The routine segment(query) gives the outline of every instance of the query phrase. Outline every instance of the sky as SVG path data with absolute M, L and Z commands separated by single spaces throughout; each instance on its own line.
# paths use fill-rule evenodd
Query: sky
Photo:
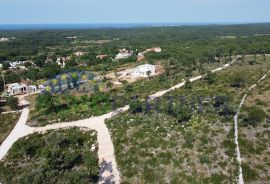
M 120 23 L 237 23 L 270 22 L 270 0 L 0 0 L 0 24 L 68 24 L 72 23 L 81 24 Z

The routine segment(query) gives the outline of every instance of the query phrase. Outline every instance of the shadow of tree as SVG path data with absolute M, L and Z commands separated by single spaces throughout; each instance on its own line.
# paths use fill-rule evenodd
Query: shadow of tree
M 113 171 L 112 164 L 111 162 L 106 162 L 108 161 L 103 160 L 100 165 L 100 175 L 99 182 L 103 184 L 115 184 L 114 178 L 116 177 L 113 175 Z M 105 174 L 103 173 L 107 172 L 110 174 Z

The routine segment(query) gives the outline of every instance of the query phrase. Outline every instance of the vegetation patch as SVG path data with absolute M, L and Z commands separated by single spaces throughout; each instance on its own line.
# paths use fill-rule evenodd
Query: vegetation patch
M 1 118 L 0 125 L 0 146 L 2 143 L 12 130 L 17 122 L 19 118 L 19 114 L 5 114 L 0 115 L 0 120 Z
M 35 134 L 21 139 L 14 144 L 8 154 L 6 159 L 0 162 L 0 182 L 8 184 L 15 183 L 61 183 L 97 183 L 99 174 L 99 169 L 97 153 L 96 132 L 77 129 L 65 129 L 67 130 L 51 131 L 45 134 Z M 95 150 L 91 150 L 91 147 L 96 147 Z

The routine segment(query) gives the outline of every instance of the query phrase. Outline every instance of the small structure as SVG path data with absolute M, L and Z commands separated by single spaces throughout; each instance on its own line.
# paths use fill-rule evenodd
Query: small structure
M 144 53 L 140 52 L 142 53 L 138 53 L 137 60 L 139 62 L 145 59 Z
M 20 84 L 18 83 L 14 83 L 10 84 L 7 84 L 5 87 L 6 94 L 9 96 L 18 95 L 24 94 L 37 92 L 37 87 L 34 85 L 29 85 L 29 86 L 25 84 L 21 83 Z
M 152 76 L 156 74 L 156 67 L 153 65 L 148 64 L 144 64 L 144 65 L 137 66 L 136 68 L 130 69 L 125 70 L 118 73 L 121 79 L 122 78 L 128 77 L 130 78 L 134 78 L 147 77 Z
M 125 59 L 131 57 L 133 53 L 134 52 L 126 49 L 120 49 L 118 54 L 117 54 L 115 58 L 116 60 Z
M 105 58 L 107 58 L 108 55 L 104 54 L 100 54 L 102 55 L 97 55 L 96 57 L 97 59 L 101 59 L 101 60 Z
M 86 54 L 85 52 L 77 51 L 79 52 L 75 52 L 74 55 L 77 56 L 82 56 Z
M 8 42 L 9 40 L 9 38 L 0 38 L 0 42 Z
M 5 90 L 9 96 L 22 94 L 27 93 L 27 85 L 23 84 L 15 83 L 11 83 L 13 84 L 8 84 L 5 86 Z
M 163 50 L 159 47 L 153 47 L 155 48 L 150 48 L 145 51 L 149 52 L 154 52 L 159 53 Z
M 137 60 L 138 62 L 144 60 L 145 58 L 144 54 L 148 53 L 149 52 L 154 52 L 159 53 L 163 50 L 159 47 L 153 47 L 155 48 L 150 48 L 145 50 L 145 51 L 138 53 Z
M 65 57 L 58 57 L 56 61 L 56 63 L 62 67 L 65 67 L 66 63 L 66 61 L 70 60 L 72 58 L 69 56 Z
M 37 92 L 37 86 L 33 85 L 29 85 L 28 87 L 27 85 L 27 93 L 33 93 Z

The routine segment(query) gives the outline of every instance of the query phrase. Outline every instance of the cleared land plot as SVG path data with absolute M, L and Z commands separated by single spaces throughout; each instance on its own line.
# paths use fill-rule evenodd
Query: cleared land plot
M 115 148 L 116 157 L 122 177 L 123 183 L 234 183 L 238 174 L 238 167 L 236 159 L 233 132 L 233 116 L 245 89 L 256 82 L 269 68 L 270 64 L 268 60 L 264 62 L 258 58 L 258 62 L 250 62 L 246 57 L 246 61 L 241 62 L 228 69 L 206 79 L 192 83 L 191 86 L 174 91 L 160 99 L 160 108 L 149 111 L 138 109 L 143 112 L 131 113 L 131 112 L 120 115 L 106 122 L 111 132 Z M 173 101 L 172 109 L 167 108 L 168 98 L 173 97 L 176 99 L 184 95 L 187 105 L 192 105 L 192 98 L 202 97 L 209 100 L 204 100 L 203 110 L 199 112 L 199 105 L 196 100 L 192 111 L 182 111 L 183 104 Z M 226 96 L 229 100 L 224 103 L 221 99 Z

